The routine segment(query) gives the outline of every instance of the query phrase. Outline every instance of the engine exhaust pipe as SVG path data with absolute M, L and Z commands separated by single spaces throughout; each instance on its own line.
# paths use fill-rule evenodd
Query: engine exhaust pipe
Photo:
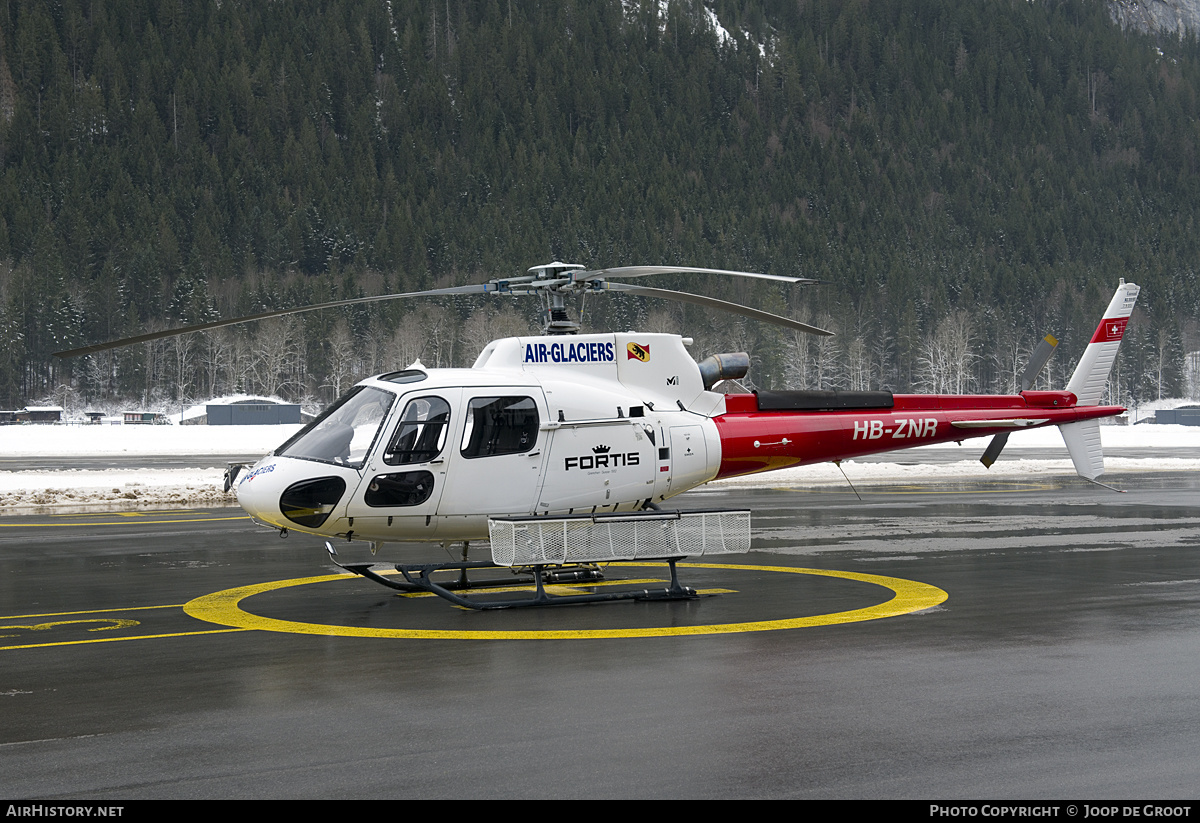
M 717 354 L 713 355 L 698 363 L 705 390 L 709 390 L 719 381 L 729 379 L 738 379 L 747 375 L 750 365 L 749 353 L 743 352 Z

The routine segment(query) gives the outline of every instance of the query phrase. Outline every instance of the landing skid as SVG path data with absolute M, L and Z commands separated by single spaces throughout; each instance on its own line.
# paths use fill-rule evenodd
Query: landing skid
M 432 593 L 458 606 L 474 610 L 492 610 L 634 600 L 650 600 L 661 601 L 697 599 L 702 596 L 695 589 L 680 585 L 675 564 L 680 558 L 667 559 L 671 575 L 670 585 L 664 588 L 604 593 L 553 595 L 546 591 L 545 584 L 601 582 L 605 579 L 599 569 L 593 566 L 533 565 L 524 577 L 495 578 L 483 580 L 468 580 L 466 574 L 470 570 L 511 568 L 486 561 L 426 564 L 395 564 L 405 581 L 401 583 L 372 571 L 372 564 L 343 564 L 331 553 L 330 557 L 339 567 L 394 590 L 406 593 Z M 474 599 L 455 593 L 470 590 L 535 585 L 533 598 L 516 600 Z M 457 580 L 445 582 L 434 581 L 432 574 L 445 571 L 459 571 Z

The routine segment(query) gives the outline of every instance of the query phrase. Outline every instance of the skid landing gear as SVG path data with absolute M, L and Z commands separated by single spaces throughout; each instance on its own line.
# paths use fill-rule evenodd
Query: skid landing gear
M 340 563 L 331 545 L 326 546 L 334 563 L 344 569 L 397 591 L 408 593 L 432 593 L 458 606 L 475 610 L 491 610 L 632 600 L 687 600 L 702 597 L 695 589 L 680 585 L 675 564 L 680 558 L 667 559 L 671 576 L 670 585 L 664 588 L 634 590 L 606 593 L 548 594 L 545 585 L 604 583 L 604 574 L 595 565 L 536 565 L 526 568 L 520 576 L 469 581 L 467 574 L 469 570 L 512 568 L 485 561 L 425 564 L 395 564 L 405 583 L 378 574 L 372 570 L 372 564 Z M 484 594 L 490 589 L 535 586 L 534 597 L 521 600 L 473 599 L 457 593 L 477 590 Z M 432 577 L 436 572 L 459 572 L 454 580 L 439 582 Z

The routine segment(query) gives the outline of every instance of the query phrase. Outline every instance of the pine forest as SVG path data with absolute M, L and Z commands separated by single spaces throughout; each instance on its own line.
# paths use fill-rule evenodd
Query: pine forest
M 290 316 L 62 361 L 54 351 L 159 329 L 338 299 L 481 282 L 557 259 L 596 268 L 640 264 L 685 265 L 820 278 L 808 288 L 703 276 L 658 278 L 646 285 L 694 291 L 836 330 L 835 338 L 816 338 L 691 306 L 619 295 L 587 302 L 584 329 L 666 331 L 694 337 L 693 356 L 744 349 L 752 354 L 751 387 L 1009 393 L 1034 344 L 1049 332 L 1062 344 L 1041 380 L 1061 389 L 1121 277 L 1143 287 L 1110 387 L 1111 400 L 1126 404 L 1196 391 L 1200 338 L 1200 48 L 1195 40 L 1122 31 L 1099 0 L 561 0 L 272 0 L 8 0 L 0 5 L 0 408 L 49 401 L 69 408 L 176 404 L 238 391 L 275 395 L 319 408 L 363 376 L 408 365 L 469 366 L 488 339 L 539 330 L 536 302 L 486 296 L 397 301 Z

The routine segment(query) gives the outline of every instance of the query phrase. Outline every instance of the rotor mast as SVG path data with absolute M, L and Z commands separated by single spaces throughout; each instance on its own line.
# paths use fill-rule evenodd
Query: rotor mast
M 575 279 L 570 275 L 572 271 L 583 270 L 584 266 L 577 264 L 567 264 L 557 261 L 529 268 L 528 272 L 534 276 L 534 282 L 542 286 L 537 291 L 542 302 L 544 323 L 543 334 L 550 335 L 574 335 L 579 333 L 581 327 L 579 322 L 570 318 L 566 305 L 566 293 L 574 290 Z

